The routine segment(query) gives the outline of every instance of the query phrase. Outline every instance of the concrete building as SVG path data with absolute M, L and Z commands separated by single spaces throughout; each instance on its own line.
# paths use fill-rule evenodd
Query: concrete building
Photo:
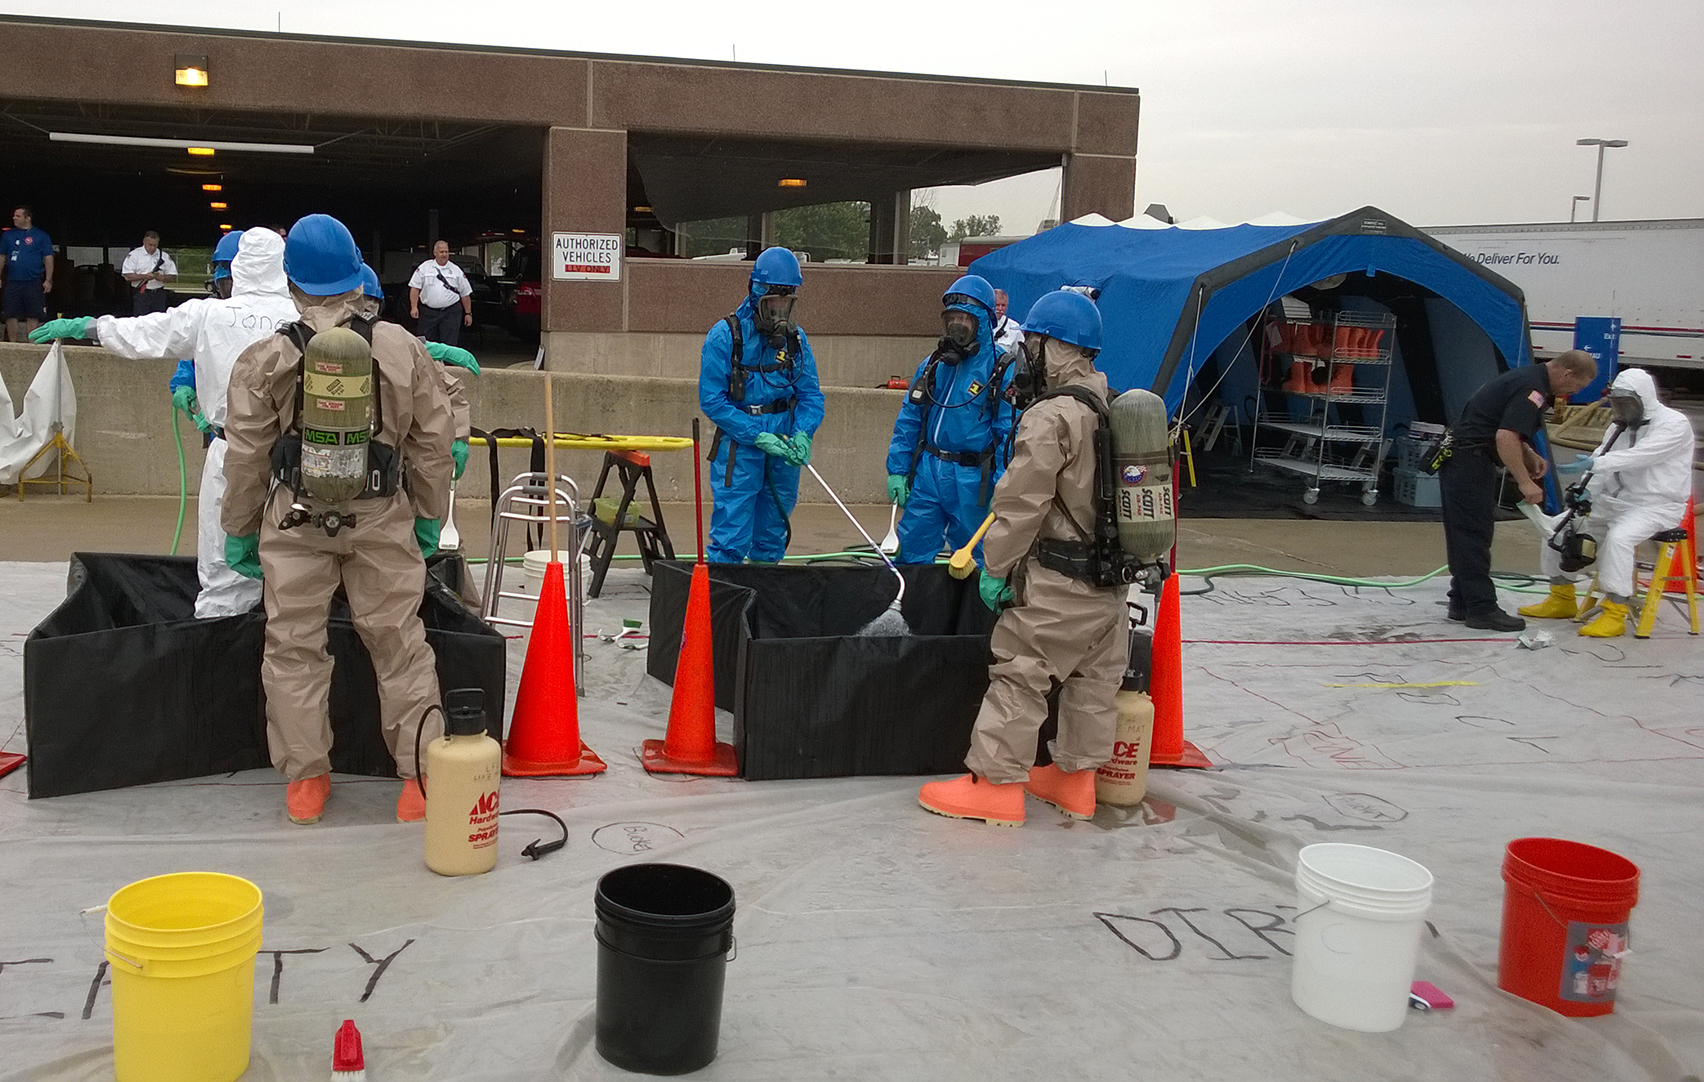
M 398 43 L 2 17 L 10 61 L 0 68 L 0 193 L 35 207 L 36 221 L 61 247 L 130 245 L 145 227 L 161 230 L 167 246 L 214 243 L 220 225 L 286 224 L 305 212 L 326 211 L 346 220 L 377 267 L 388 249 L 422 247 L 435 237 L 538 237 L 545 261 L 540 321 L 548 368 L 557 372 L 670 380 L 693 380 L 704 330 L 739 302 L 748 268 L 739 261 L 678 258 L 693 222 L 743 217 L 751 253 L 768 240 L 773 211 L 851 199 L 869 204 L 864 264 L 808 264 L 800 308 L 827 386 L 869 388 L 913 367 L 938 331 L 938 295 L 957 270 L 905 266 L 910 198 L 916 188 L 981 182 L 1061 166 L 1061 214 L 1067 219 L 1095 211 L 1117 221 L 1133 214 L 1139 96 L 1135 90 L 477 47 Z M 612 272 L 577 280 L 551 264 L 554 237 L 603 236 L 619 252 Z M 536 423 L 536 418 L 488 416 L 481 425 Z

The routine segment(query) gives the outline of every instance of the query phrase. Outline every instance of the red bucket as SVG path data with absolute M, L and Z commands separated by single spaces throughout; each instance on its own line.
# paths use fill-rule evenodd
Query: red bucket
M 1628 949 L 1628 915 L 1637 902 L 1639 870 L 1631 861 L 1605 849 L 1561 839 L 1523 838 L 1509 842 L 1501 873 L 1506 885 L 1499 959 L 1499 987 L 1569 1017 L 1612 1013 L 1623 956 Z

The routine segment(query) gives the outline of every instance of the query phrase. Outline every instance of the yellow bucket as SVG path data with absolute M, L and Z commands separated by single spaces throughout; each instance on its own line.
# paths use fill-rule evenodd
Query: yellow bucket
M 261 890 L 246 879 L 217 873 L 193 872 L 158 876 L 133 883 L 117 891 L 107 903 L 105 953 L 112 977 L 115 1074 L 119 1082 L 232 1082 L 245 1072 L 250 1058 L 255 956 L 261 944 L 263 911 Z

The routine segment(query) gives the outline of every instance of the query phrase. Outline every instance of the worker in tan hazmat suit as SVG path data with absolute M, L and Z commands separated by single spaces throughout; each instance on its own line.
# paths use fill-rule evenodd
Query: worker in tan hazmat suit
M 1039 397 L 1019 418 L 1011 462 L 992 495 L 994 521 L 983 542 L 982 598 L 1001 615 L 992 633 L 990 683 L 976 721 L 966 764 L 971 773 L 953 780 L 926 783 L 918 800 L 930 812 L 1006 826 L 1023 824 L 1025 791 L 1074 818 L 1089 819 L 1095 810 L 1094 771 L 1111 758 L 1116 725 L 1115 699 L 1126 665 L 1125 606 L 1127 586 L 1098 587 L 1042 564 L 1081 550 L 1095 524 L 1096 410 L 1067 393 Z M 1101 318 L 1093 302 L 1079 293 L 1059 291 L 1038 299 L 1022 326 L 1031 383 L 1043 382 L 1045 391 L 1078 386 L 1107 402 L 1108 383 L 1092 364 L 1101 342 Z M 1050 743 L 1051 765 L 1034 767 L 1038 733 L 1047 716 L 1046 698 L 1056 681 L 1060 686 L 1058 736 Z
M 228 489 L 222 513 L 230 565 L 255 577 L 264 572 L 263 598 L 267 619 L 262 669 L 270 758 L 287 780 L 286 811 L 293 823 L 317 822 L 329 793 L 331 730 L 327 703 L 333 664 L 326 650 L 328 608 L 339 584 L 345 589 L 354 625 L 371 656 L 377 679 L 383 735 L 405 783 L 396 808 L 400 822 L 423 818 L 424 804 L 414 754 L 418 729 L 423 743 L 437 735 L 442 720 L 426 721 L 440 697 L 434 658 L 418 613 L 425 587 L 425 557 L 435 550 L 454 465 L 451 450 L 455 422 L 438 365 L 411 334 L 392 323 L 359 321 L 362 306 L 360 253 L 346 227 L 327 215 L 310 215 L 293 225 L 286 240 L 285 271 L 301 313 L 300 336 L 280 332 L 244 350 L 232 371 L 226 424 Z M 349 327 L 370 338 L 377 420 L 368 459 L 369 487 L 343 509 L 356 519 L 332 532 L 330 515 L 297 513 L 298 493 L 274 477 L 274 447 L 299 440 L 301 341 L 334 327 Z

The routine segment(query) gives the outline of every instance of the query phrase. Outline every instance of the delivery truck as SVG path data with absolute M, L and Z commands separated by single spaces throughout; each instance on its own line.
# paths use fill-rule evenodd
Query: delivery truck
M 1576 320 L 1609 317 L 1620 319 L 1620 363 L 1704 370 L 1704 218 L 1643 221 L 1428 227 L 1426 233 L 1519 286 L 1525 294 L 1535 354 L 1544 359 L 1574 346 Z

